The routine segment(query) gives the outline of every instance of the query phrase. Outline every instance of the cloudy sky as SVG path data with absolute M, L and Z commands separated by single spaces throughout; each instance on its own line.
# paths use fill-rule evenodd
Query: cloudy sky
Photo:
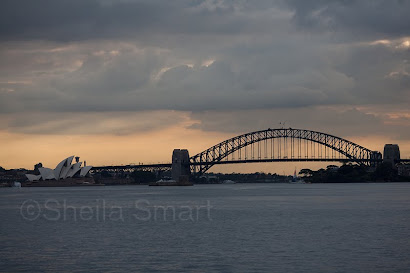
M 403 157 L 410 157 L 410 1 L 327 1 L 172 0 L 2 0 L 0 6 L 0 165 L 7 168 L 32 167 L 37 161 L 52 166 L 64 157 L 75 154 L 93 165 L 163 162 L 169 161 L 173 148 L 188 148 L 192 155 L 230 137 L 254 130 L 279 127 L 281 121 L 293 128 L 313 129 L 346 138 L 371 149 L 382 151 L 384 143 L 399 143 Z M 281 171 L 273 164 L 257 165 L 251 170 Z M 237 171 L 233 166 L 228 171 Z

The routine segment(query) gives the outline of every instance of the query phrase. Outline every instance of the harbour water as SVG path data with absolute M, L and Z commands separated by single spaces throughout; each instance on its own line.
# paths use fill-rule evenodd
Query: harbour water
M 196 185 L 192 187 L 161 187 L 133 186 L 0 189 L 0 270 L 4 272 L 71 272 L 75 271 L 94 272 L 108 271 L 149 272 L 410 272 L 410 183 L 379 183 L 347 184 L 246 184 Z

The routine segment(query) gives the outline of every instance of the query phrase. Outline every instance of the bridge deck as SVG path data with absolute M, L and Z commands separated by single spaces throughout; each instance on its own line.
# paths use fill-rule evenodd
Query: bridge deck
M 216 165 L 221 164 L 231 164 L 252 163 L 275 162 L 340 162 L 344 163 L 351 162 L 382 162 L 382 160 L 374 159 L 363 160 L 363 159 L 358 160 L 352 159 L 340 158 L 342 159 L 334 158 L 282 158 L 280 159 L 257 159 L 235 160 L 231 160 L 225 161 L 227 160 L 215 161 L 211 163 L 212 164 Z M 210 164 L 209 162 L 194 162 L 190 164 L 194 166 L 205 165 Z
M 352 162 L 358 162 L 352 159 L 322 158 L 280 158 L 278 159 L 257 159 L 235 160 L 225 160 L 213 162 L 211 163 L 215 165 L 232 164 L 255 163 L 278 162 L 339 162 L 343 163 Z M 150 164 L 128 165 L 104 166 L 97 166 L 93 167 L 92 171 L 117 170 L 124 170 L 147 169 L 168 169 L 172 167 L 172 163 L 160 163 L 158 164 Z M 211 164 L 208 162 L 191 162 L 190 165 L 193 166 L 197 166 Z M 381 162 L 381 159 L 370 159 L 366 162 Z M 399 161 L 405 163 L 410 161 L 410 159 L 403 159 Z M 359 161 L 363 163 L 363 159 Z
M 114 170 L 126 170 L 145 169 L 167 169 L 171 168 L 172 164 L 170 163 L 160 163 L 158 164 L 147 164 L 131 165 L 127 165 L 107 166 L 97 166 L 92 168 L 91 170 L 95 172 L 95 171 Z

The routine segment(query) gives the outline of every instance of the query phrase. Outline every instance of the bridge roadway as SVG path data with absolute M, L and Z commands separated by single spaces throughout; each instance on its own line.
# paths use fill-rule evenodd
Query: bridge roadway
M 125 170 L 123 171 L 130 170 L 158 170 L 170 170 L 172 166 L 172 163 L 159 163 L 157 164 L 148 164 L 128 165 L 124 165 L 104 166 L 96 166 L 91 169 L 92 172 L 110 171 L 114 171 Z
M 356 161 L 353 159 L 340 159 L 330 158 L 326 159 L 320 158 L 321 159 L 305 158 L 283 158 L 281 159 L 256 159 L 238 160 L 234 160 L 213 162 L 214 165 L 232 164 L 251 163 L 277 162 L 339 162 L 343 163 L 354 162 Z M 111 171 L 117 171 L 121 170 L 126 171 L 139 170 L 162 171 L 167 171 L 171 169 L 173 163 L 160 163 L 156 164 L 150 164 L 128 165 L 104 166 L 96 166 L 92 168 L 92 172 Z M 189 164 L 195 166 L 201 165 L 205 165 L 209 163 L 203 162 L 195 162 Z M 399 163 L 410 163 L 410 159 L 400 159 Z M 380 158 L 379 160 L 367 160 L 370 162 L 383 162 Z

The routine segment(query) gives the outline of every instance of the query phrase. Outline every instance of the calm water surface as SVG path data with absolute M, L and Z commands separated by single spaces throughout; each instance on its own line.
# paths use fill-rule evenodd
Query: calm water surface
M 0 271 L 7 272 L 80 272 L 117 272 L 121 271 L 140 272 L 410 272 L 410 183 L 392 183 L 388 184 L 251 184 L 216 185 L 196 185 L 192 187 L 157 187 L 139 186 L 0 189 Z

